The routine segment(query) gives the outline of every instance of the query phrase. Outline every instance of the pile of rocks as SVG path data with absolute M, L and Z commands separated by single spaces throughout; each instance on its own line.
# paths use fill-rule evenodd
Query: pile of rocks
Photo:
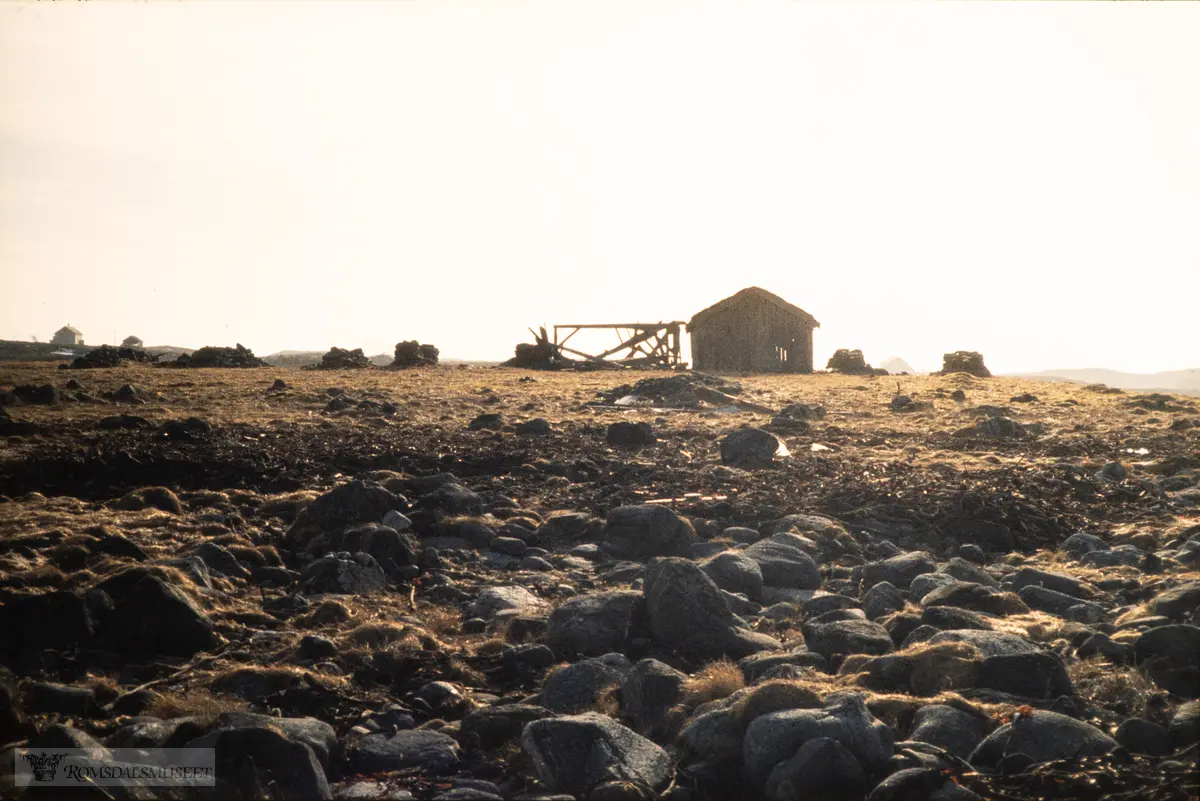
M 432 344 L 422 344 L 416 341 L 411 341 L 402 341 L 395 346 L 394 359 L 391 366 L 402 368 L 438 364 L 439 356 L 439 350 Z
M 984 363 L 984 357 L 979 352 L 961 351 L 944 354 L 941 375 L 948 375 L 954 373 L 963 373 L 982 378 L 988 378 L 992 375 Z
M 157 361 L 158 357 L 139 348 L 119 347 L 104 345 L 78 357 L 69 365 L 69 369 L 85 369 L 108 368 L 120 366 L 124 362 L 147 363 L 153 363 Z
M 266 362 L 256 357 L 251 350 L 238 343 L 235 348 L 212 346 L 206 346 L 190 354 L 181 354 L 174 361 L 160 362 L 157 366 L 180 368 L 251 368 L 268 366 Z
M 832 371 L 850 375 L 887 375 L 887 371 L 880 368 L 875 368 L 866 363 L 862 350 L 838 349 L 827 362 L 826 369 Z
M 373 366 L 370 358 L 365 356 L 363 349 L 359 348 L 352 350 L 342 349 L 335 346 L 323 355 L 320 363 L 312 367 L 312 369 L 334 370 L 341 369 L 364 369 Z

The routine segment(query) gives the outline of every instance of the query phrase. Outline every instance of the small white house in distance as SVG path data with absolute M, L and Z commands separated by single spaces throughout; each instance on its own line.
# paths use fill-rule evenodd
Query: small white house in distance
M 81 332 L 69 325 L 58 330 L 53 336 L 51 340 L 51 344 L 77 346 L 84 344 L 83 336 Z

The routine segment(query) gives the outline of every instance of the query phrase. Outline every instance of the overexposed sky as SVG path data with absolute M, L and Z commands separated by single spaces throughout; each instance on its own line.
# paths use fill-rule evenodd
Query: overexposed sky
M 875 363 L 898 354 L 920 369 L 938 367 L 945 350 L 978 349 L 998 372 L 1093 366 L 1142 372 L 1200 366 L 1200 3 L 623 2 L 263 2 L 0 3 L 0 339 L 46 338 L 69 321 L 93 344 L 136 333 L 153 345 L 245 344 L 259 353 L 336 345 L 387 353 L 400 338 L 433 342 L 449 357 L 502 359 L 540 323 L 680 320 L 747 285 L 768 288 L 818 317 L 817 364 L 838 347 L 859 347 Z

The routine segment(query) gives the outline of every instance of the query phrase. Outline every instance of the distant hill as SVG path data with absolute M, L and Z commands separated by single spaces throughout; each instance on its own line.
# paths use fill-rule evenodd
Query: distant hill
M 273 366 L 286 368 L 297 369 L 319 364 L 327 351 L 281 351 L 262 357 L 264 361 Z M 375 366 L 386 366 L 392 364 L 395 357 L 391 354 L 378 354 L 368 357 Z
M 1134 390 L 1172 392 L 1200 395 L 1200 369 L 1192 369 L 1144 374 L 1123 372 L 1100 368 L 1050 370 L 1034 373 L 1013 374 L 1017 377 L 1022 377 L 1085 384 L 1102 384 L 1123 389 Z
M 915 374 L 916 372 L 912 366 L 906 361 L 898 356 L 894 356 L 884 361 L 880 364 L 881 368 L 886 369 L 889 373 L 894 374 L 902 373 Z

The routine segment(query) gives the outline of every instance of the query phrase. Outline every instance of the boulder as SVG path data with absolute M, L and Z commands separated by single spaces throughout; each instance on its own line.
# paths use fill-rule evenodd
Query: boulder
M 777 455 L 787 455 L 787 448 L 778 437 L 767 431 L 756 428 L 743 428 L 726 435 L 720 442 L 720 455 L 723 464 L 741 468 L 752 468 L 770 465 Z
M 687 675 L 655 659 L 643 659 L 634 664 L 622 679 L 620 696 L 621 716 L 631 722 L 635 730 L 644 736 L 657 740 L 666 735 L 670 728 L 669 712 L 682 699 L 684 686 L 688 680 Z
M 930 639 L 931 644 L 950 642 L 963 642 L 974 646 L 980 650 L 985 658 L 990 657 L 1036 653 L 1040 651 L 1039 647 L 1019 636 L 995 631 L 973 630 L 949 630 L 940 632 Z
M 985 658 L 980 668 L 976 686 L 1022 697 L 1047 700 L 1074 694 L 1074 688 L 1061 658 L 1049 651 L 1036 651 L 1032 653 L 998 655 Z
M 541 704 L 552 712 L 563 714 L 574 714 L 589 710 L 607 694 L 621 686 L 624 677 L 631 667 L 630 663 L 623 655 L 614 653 L 602 657 L 583 660 L 556 671 L 548 677 L 542 687 Z
M 1200 627 L 1184 624 L 1171 624 L 1149 629 L 1134 642 L 1134 659 L 1136 664 L 1144 668 L 1154 683 L 1168 692 L 1187 698 L 1200 698 Z
M 623 650 L 636 617 L 640 615 L 644 596 L 638 591 L 624 590 L 589 594 L 570 599 L 558 607 L 550 614 L 546 642 L 561 659 L 581 655 L 597 655 Z
M 549 605 L 543 600 L 524 587 L 513 585 L 504 585 L 483 588 L 466 610 L 467 617 L 477 617 L 486 619 L 498 616 L 530 615 L 534 616 L 546 614 L 549 610 Z
M 937 588 L 921 598 L 921 603 L 924 607 L 943 605 L 951 606 L 997 616 L 1026 613 L 1030 608 L 1013 593 L 1004 592 L 985 586 L 967 582 L 958 582 Z
M 1082 600 L 1091 600 L 1096 597 L 1096 593 L 1085 585 L 1082 581 L 1066 574 L 1045 571 L 1034 568 L 1027 567 L 1019 569 L 1012 579 L 1011 586 L 1013 591 L 1018 592 L 1027 587 L 1037 586 Z
M 606 440 L 608 444 L 620 447 L 641 447 L 655 444 L 657 438 L 650 424 L 645 422 L 618 421 L 609 425 L 606 431 Z
M 885 581 L 874 585 L 863 597 L 863 610 L 869 619 L 875 620 L 896 611 L 904 609 L 905 601 L 903 594 L 889 582 Z
M 653 505 L 616 507 L 609 512 L 602 534 L 604 542 L 618 557 L 642 561 L 658 556 L 684 556 L 689 554 L 691 545 L 697 539 L 692 525 L 669 508 Z
M 987 734 L 988 725 L 981 716 L 971 714 L 955 707 L 939 704 L 931 704 L 920 708 L 913 718 L 910 740 L 925 742 L 942 748 L 961 759 L 966 760 Z
M 345 529 L 354 525 L 380 522 L 388 512 L 406 505 L 399 497 L 375 482 L 355 480 L 341 485 L 317 498 L 301 511 L 284 536 L 284 543 L 295 549 L 305 549 L 313 538 L 323 535 L 330 538 L 339 537 Z
M 490 750 L 498 748 L 508 743 L 518 741 L 526 725 L 532 722 L 554 716 L 550 711 L 541 706 L 520 703 L 516 704 L 505 704 L 481 708 L 468 713 L 462 720 L 461 729 L 465 744 L 470 741 L 482 748 Z
M 522 736 L 522 746 L 532 761 L 538 777 L 551 792 L 585 796 L 601 785 L 616 781 L 629 782 L 647 796 L 663 790 L 670 781 L 672 773 L 671 758 L 661 747 L 605 716 L 595 713 L 586 713 L 582 715 L 543 719 L 527 725 Z
M 1156 615 L 1161 615 L 1177 622 L 1186 622 L 1200 606 L 1200 582 L 1192 582 L 1162 592 L 1157 595 L 1151 604 L 1151 611 Z
M 483 499 L 476 493 L 456 483 L 445 483 L 422 495 L 416 504 L 417 508 L 436 519 L 460 516 L 476 516 L 483 513 Z
M 760 715 L 747 726 L 743 744 L 743 766 L 746 777 L 753 786 L 765 790 L 775 768 L 795 756 L 805 743 L 820 738 L 828 738 L 841 744 L 855 759 L 866 775 L 883 773 L 893 752 L 894 735 L 888 726 L 872 717 L 861 696 L 854 693 L 831 697 L 824 709 L 792 709 Z
M 1039 710 L 1019 715 L 1016 720 L 1000 727 L 987 736 L 970 756 L 969 762 L 979 770 L 996 771 L 1002 762 L 1016 768 L 1062 759 L 1105 756 L 1120 747 L 1115 740 L 1097 728 L 1059 713 Z
M 888 582 L 897 587 L 909 587 L 913 580 L 921 574 L 932 573 L 937 569 L 936 561 L 927 553 L 918 551 L 901 554 L 878 562 L 870 563 L 862 567 L 862 583 L 864 589 L 868 589 L 881 582 Z
M 733 593 L 742 593 L 752 600 L 761 600 L 764 584 L 762 570 L 756 561 L 741 551 L 730 550 L 721 552 L 704 562 L 701 566 L 704 571 L 720 588 Z
M 1120 725 L 1114 734 L 1115 740 L 1131 753 L 1158 757 L 1170 755 L 1173 750 L 1169 731 L 1162 726 L 1141 718 L 1129 718 Z
M 100 633 L 103 644 L 124 654 L 158 654 L 182 657 L 189 657 L 200 651 L 210 650 L 219 645 L 212 624 L 200 609 L 181 591 L 167 584 L 157 575 L 145 568 L 135 567 L 116 574 L 101 582 L 95 588 L 112 600 L 111 612 L 105 614 Z
M 457 769 L 461 758 L 459 747 L 455 739 L 440 731 L 421 729 L 400 730 L 392 734 L 378 733 L 364 736 L 348 750 L 348 770 L 353 773 L 366 774 L 384 773 L 415 768 L 429 775 L 445 775 Z
M 387 585 L 387 577 L 377 561 L 370 554 L 341 552 L 320 558 L 307 565 L 302 572 L 300 582 L 302 590 L 309 594 L 366 594 L 384 589 Z
M 292 738 L 279 728 L 269 725 L 245 725 L 215 731 L 187 743 L 187 748 L 211 748 L 215 750 L 216 798 L 259 798 L 267 786 L 282 798 L 331 799 L 332 795 L 322 766 L 309 745 Z
M 696 564 L 674 556 L 653 561 L 646 570 L 644 590 L 648 623 L 653 637 L 659 644 L 698 659 L 712 660 L 726 656 L 741 657 L 755 652 L 781 648 L 780 644 L 771 638 L 741 627 L 718 587 Z
M 836 655 L 846 656 L 852 654 L 882 655 L 894 651 L 894 644 L 890 635 L 882 625 L 864 620 L 841 620 L 841 621 L 805 625 L 802 630 L 808 649 L 819 654 L 829 661 Z
M 850 797 L 861 797 L 869 787 L 867 778 L 858 760 L 850 750 L 838 740 L 828 737 L 815 737 L 804 742 L 793 756 L 778 764 L 769 774 L 765 787 L 766 797 L 772 801 L 836 801 Z
M 758 564 L 765 585 L 806 590 L 815 590 L 821 587 L 821 579 L 820 570 L 810 555 L 795 544 L 799 537 L 786 533 L 777 533 L 748 547 L 741 553 Z

